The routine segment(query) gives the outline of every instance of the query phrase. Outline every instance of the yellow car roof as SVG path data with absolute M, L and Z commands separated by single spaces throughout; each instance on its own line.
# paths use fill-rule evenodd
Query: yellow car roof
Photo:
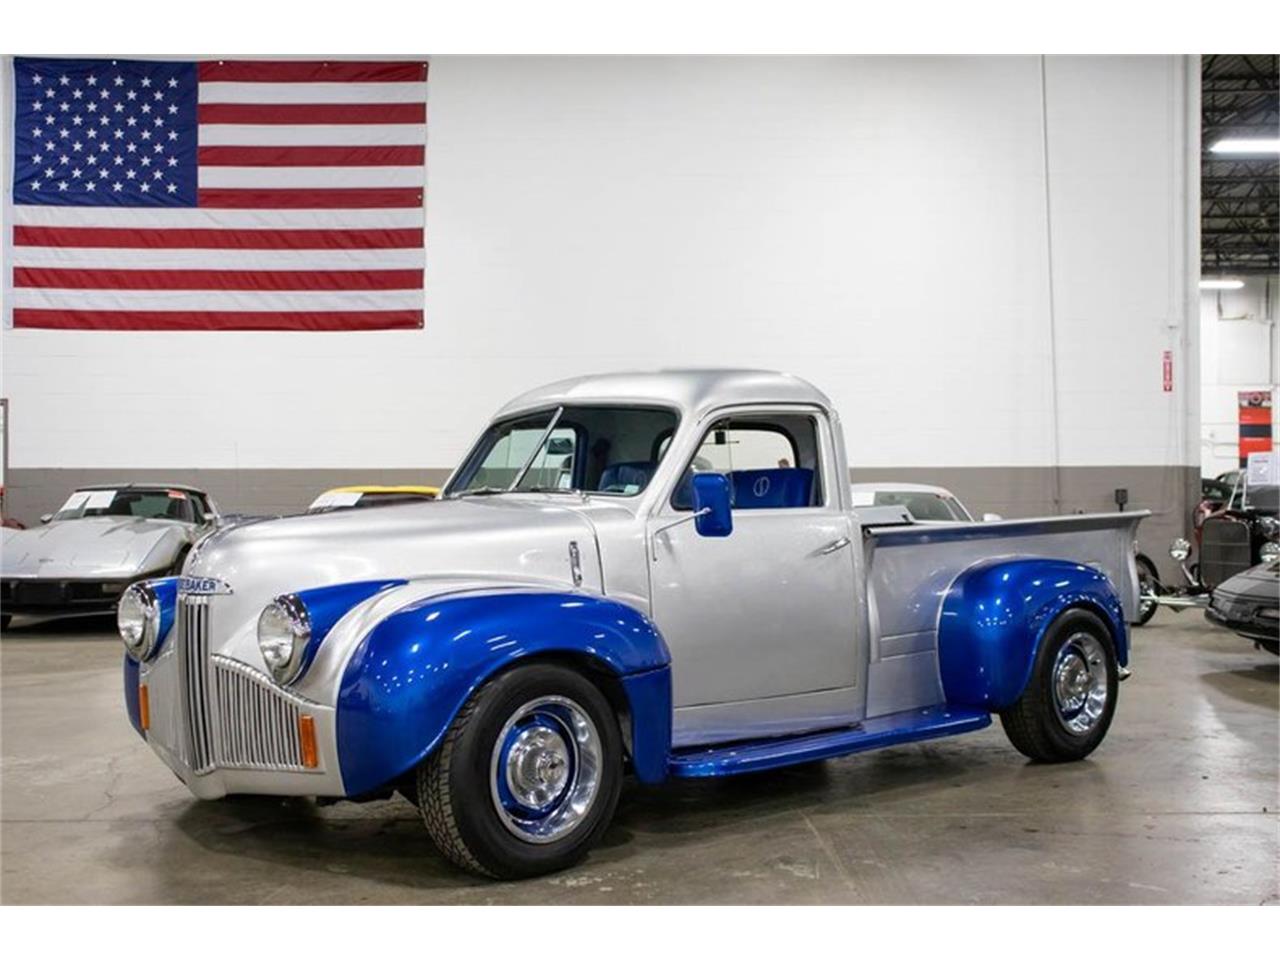
M 440 488 L 433 486 L 396 485 L 352 485 L 329 489 L 326 493 L 393 494 L 419 494 L 425 496 L 437 496 Z

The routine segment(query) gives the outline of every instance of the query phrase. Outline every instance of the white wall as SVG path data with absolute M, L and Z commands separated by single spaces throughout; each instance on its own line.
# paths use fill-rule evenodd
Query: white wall
M 1187 222 L 1187 62 L 1180 58 L 1049 58 L 1044 113 L 1039 58 L 887 58 L 529 59 L 436 57 L 430 61 L 426 325 L 423 331 L 362 334 L 105 333 L 4 330 L 3 393 L 10 398 L 10 467 L 434 467 L 452 464 L 484 420 L 505 398 L 540 382 L 589 371 L 708 364 L 777 367 L 808 377 L 831 394 L 845 413 L 851 461 L 857 466 L 1194 464 L 1197 430 L 1180 408 L 1194 392 L 1194 329 L 1188 330 Z M 1043 124 L 1048 119 L 1058 391 L 1050 324 Z M 1177 392 L 1159 388 L 1163 349 L 1178 351 Z
M 1212 476 L 1238 467 L 1238 395 L 1239 391 L 1271 389 L 1273 393 L 1273 438 L 1280 439 L 1280 334 L 1277 328 L 1277 316 L 1280 311 L 1280 278 L 1246 277 L 1244 288 L 1234 291 L 1203 291 L 1200 298 L 1201 354 L 1201 464 L 1204 475 Z

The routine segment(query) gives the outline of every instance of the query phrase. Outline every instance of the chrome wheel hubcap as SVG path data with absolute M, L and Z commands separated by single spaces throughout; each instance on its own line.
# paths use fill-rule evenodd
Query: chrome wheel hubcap
M 584 709 L 568 698 L 548 696 L 525 703 L 510 716 L 496 739 L 491 760 L 491 796 L 499 818 L 508 831 L 523 840 L 535 843 L 551 843 L 572 831 L 587 815 L 597 795 L 602 764 L 602 746 L 596 727 Z
M 1052 678 L 1054 702 L 1060 721 L 1069 732 L 1078 735 L 1087 733 L 1097 725 L 1105 711 L 1109 694 L 1108 683 L 1108 670 L 1105 652 L 1099 640 L 1090 634 L 1082 632 L 1070 637 L 1060 650 L 1056 659 Z

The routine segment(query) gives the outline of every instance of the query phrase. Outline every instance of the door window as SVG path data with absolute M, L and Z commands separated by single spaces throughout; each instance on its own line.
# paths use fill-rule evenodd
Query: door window
M 813 507 L 823 504 L 816 424 L 812 416 L 788 415 L 755 415 L 722 419 L 711 426 L 671 498 L 673 507 L 680 510 L 692 509 L 692 475 L 701 472 L 724 473 L 729 479 L 734 510 Z

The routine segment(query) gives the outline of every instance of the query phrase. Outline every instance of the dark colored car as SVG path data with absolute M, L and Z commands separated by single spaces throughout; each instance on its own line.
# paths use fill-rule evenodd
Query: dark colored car
M 1226 580 L 1214 590 L 1204 616 L 1211 622 L 1230 629 L 1271 653 L 1280 656 L 1280 559 L 1253 567 Z

